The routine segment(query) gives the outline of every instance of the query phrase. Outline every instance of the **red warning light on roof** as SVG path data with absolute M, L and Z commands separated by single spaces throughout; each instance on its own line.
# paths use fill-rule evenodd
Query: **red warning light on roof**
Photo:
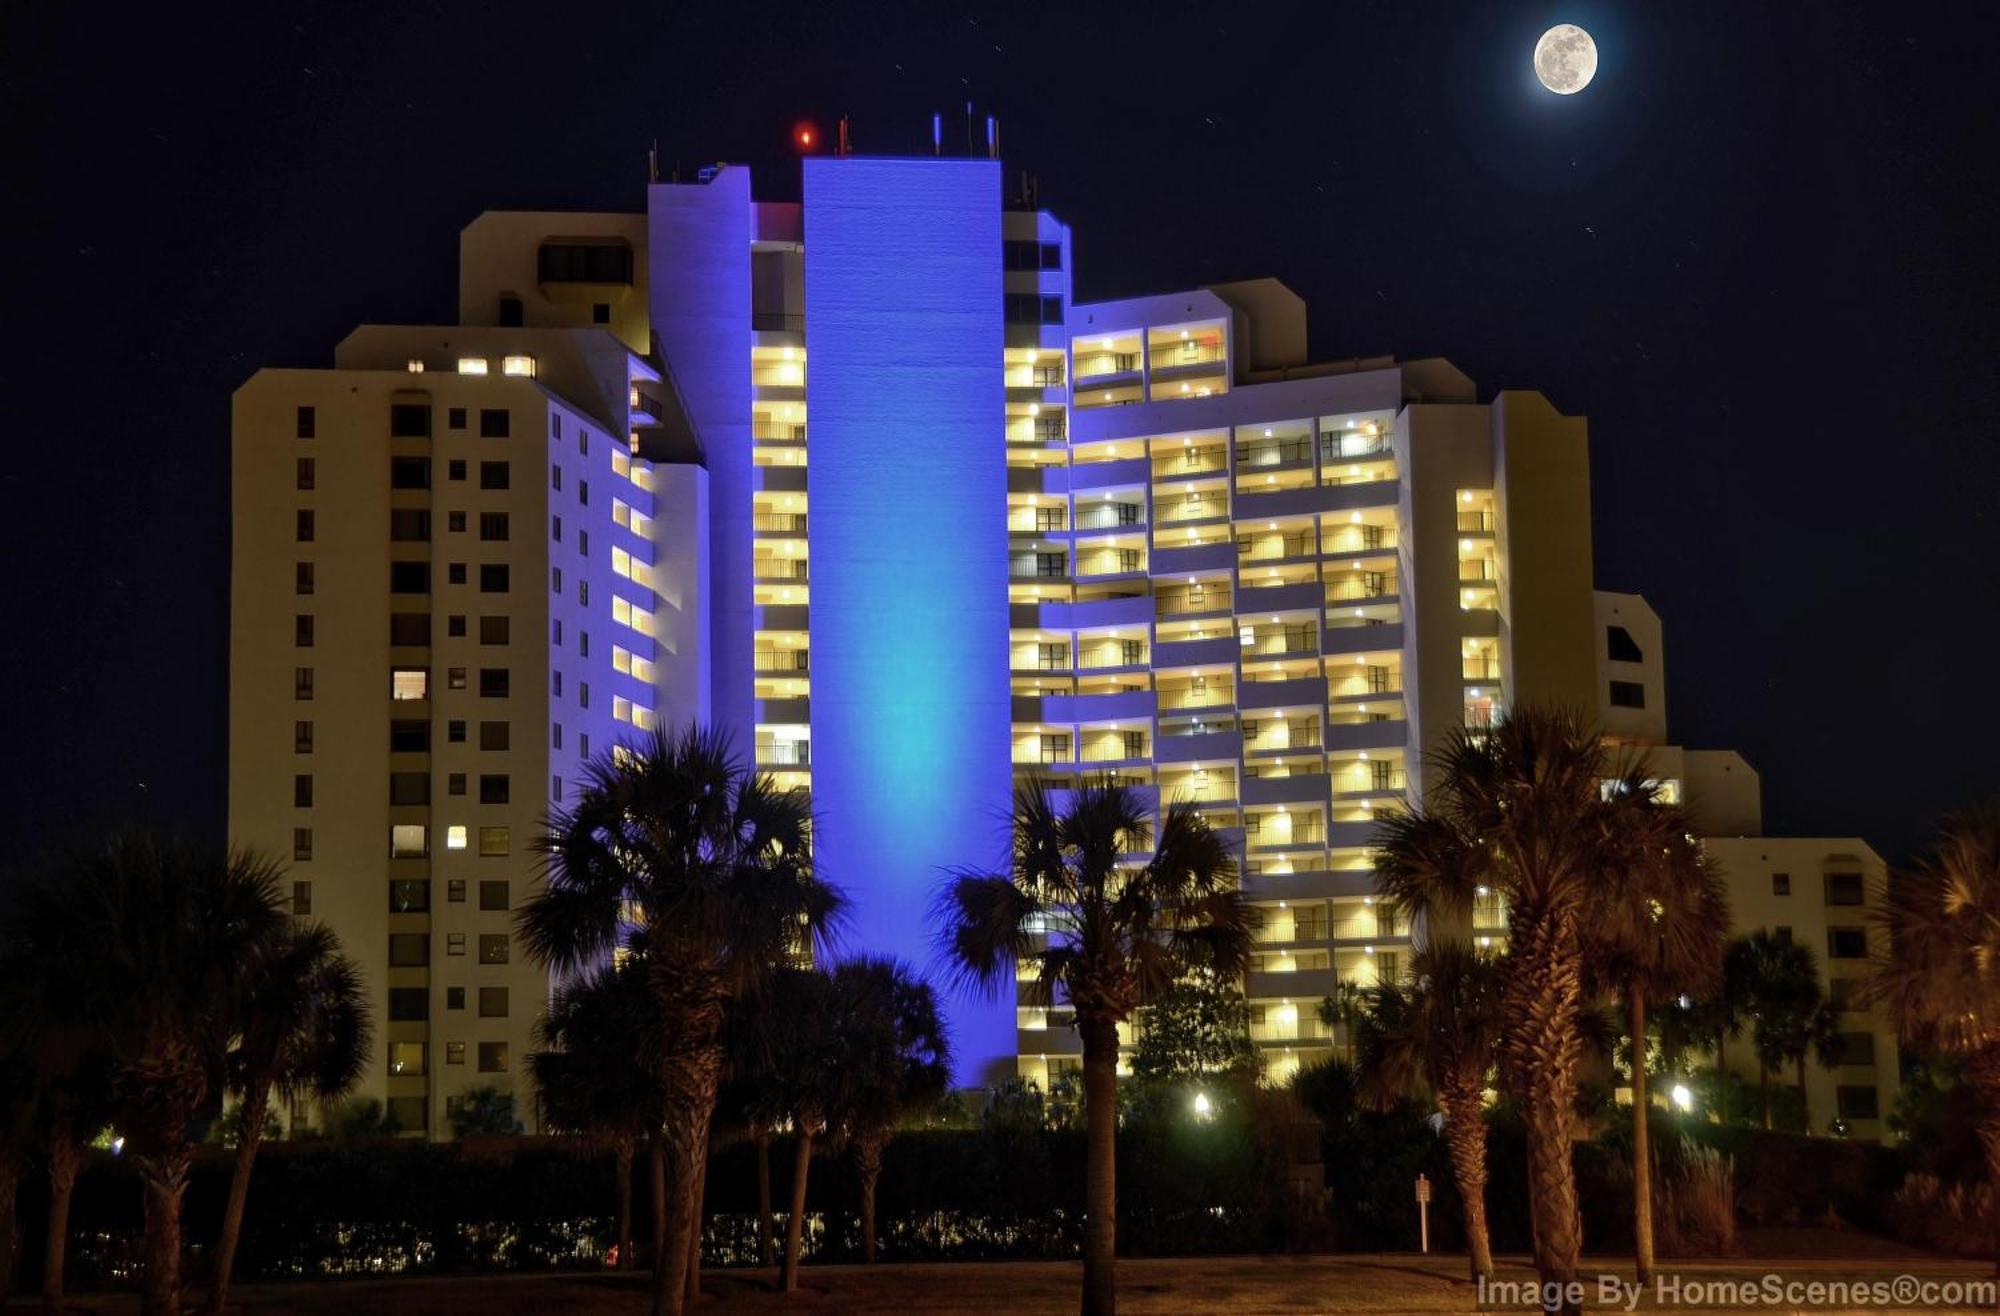
M 794 128 L 793 137 L 795 145 L 801 152 L 811 152 L 817 149 L 819 138 L 816 128 L 811 123 L 800 123 Z

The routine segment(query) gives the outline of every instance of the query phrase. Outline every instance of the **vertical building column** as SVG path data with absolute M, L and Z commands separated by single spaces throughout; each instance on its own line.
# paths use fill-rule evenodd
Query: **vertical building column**
M 805 300 L 810 420 L 812 726 L 817 858 L 825 874 L 853 898 L 849 946 L 932 968 L 926 913 L 943 870 L 958 865 L 1002 865 L 1008 854 L 1003 820 L 1011 795 L 1000 171 L 998 161 L 814 158 L 804 164 Z M 961 1084 L 983 1083 L 1011 1069 L 1016 1040 L 1011 993 L 998 1000 L 948 999 Z

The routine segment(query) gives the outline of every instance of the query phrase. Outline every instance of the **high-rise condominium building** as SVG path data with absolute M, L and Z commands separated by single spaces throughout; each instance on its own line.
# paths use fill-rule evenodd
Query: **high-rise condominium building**
M 758 203 L 742 167 L 649 188 L 645 214 L 492 213 L 463 233 L 458 326 L 356 330 L 326 370 L 262 370 L 236 396 L 230 828 L 238 841 L 291 854 L 295 907 L 339 929 L 378 1000 L 384 1049 L 369 1084 L 408 1128 L 438 1131 L 467 1087 L 517 1087 L 547 983 L 514 939 L 513 913 L 540 877 L 531 841 L 546 810 L 572 802 L 584 760 L 653 724 L 710 721 L 782 782 L 811 789 L 819 866 L 853 898 L 848 946 L 929 964 L 925 911 L 942 869 L 1005 862 L 1004 815 L 1015 779 L 1109 774 L 1161 801 L 1189 799 L 1241 844 L 1245 886 L 1266 913 L 1258 961 L 1245 984 L 1274 1078 L 1334 1045 L 1316 1010 L 1337 982 L 1391 978 L 1408 959 L 1409 934 L 1371 900 L 1371 819 L 1423 789 L 1427 749 L 1523 697 L 1604 708 L 1608 731 L 1639 743 L 1665 742 L 1658 658 L 1607 647 L 1607 609 L 1644 603 L 1593 591 L 1586 426 L 1531 391 L 1480 399 L 1471 380 L 1443 360 L 1308 362 L 1303 302 L 1271 279 L 1096 304 L 1073 302 L 1070 231 L 1047 213 L 1008 205 L 995 159 L 808 158 L 800 203 Z M 962 1081 L 1050 1077 L 1081 1056 L 1074 1029 L 1025 990 L 1017 1000 L 952 999 Z M 1809 864 L 1759 838 L 1741 864 Z M 1486 903 L 1477 934 L 1504 936 L 1505 910 Z

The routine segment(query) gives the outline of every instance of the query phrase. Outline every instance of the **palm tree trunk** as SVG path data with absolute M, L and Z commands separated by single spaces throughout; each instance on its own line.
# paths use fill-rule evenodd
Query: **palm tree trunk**
M 1475 1284 L 1494 1275 L 1486 1211 L 1486 1141 L 1479 1081 L 1476 1077 L 1447 1099 L 1445 1138 L 1462 1202 L 1470 1271 Z
M 1650 1101 L 1647 1083 L 1644 985 L 1635 978 L 1627 987 L 1628 1009 L 1632 1043 L 1633 1167 L 1635 1250 L 1635 1275 L 1637 1282 L 1643 1285 L 1650 1282 L 1654 1263 L 1654 1233 L 1649 1118 Z
M 652 1214 L 652 1229 L 650 1265 L 656 1268 L 662 1265 L 669 1214 L 667 1195 L 666 1155 L 664 1134 L 656 1129 L 649 1140 L 649 1177 Z
M 1716 1074 L 1717 1080 L 1716 1091 L 1719 1121 L 1728 1123 L 1729 1115 L 1729 1093 L 1727 1081 L 1728 1074 L 1725 1055 L 1726 1033 L 1718 1029 L 1716 1049 Z
M 19 1244 L 18 1211 L 18 1189 L 22 1166 L 18 1157 L 0 1157 L 0 1306 L 12 1296 L 16 1277 Z
M 1770 1068 L 1759 1058 L 1759 1083 L 1762 1127 L 1767 1131 L 1771 1130 L 1773 1125 L 1771 1097 Z
M 704 1217 L 705 1189 L 712 1138 L 712 1127 L 709 1136 L 703 1140 L 700 1162 L 696 1175 L 692 1207 L 687 1226 L 690 1234 L 688 1259 L 686 1267 L 685 1298 L 688 1303 L 694 1303 L 700 1295 Z
M 64 1277 L 70 1210 L 78 1164 L 78 1152 L 71 1129 L 62 1123 L 51 1135 L 47 1150 L 50 1200 L 45 1241 L 41 1299 L 44 1311 L 57 1312 L 64 1308 Z
M 1514 922 L 1512 954 L 1518 966 L 1507 988 L 1505 1042 L 1514 1059 L 1522 1091 L 1535 1265 L 1546 1292 L 1568 1292 L 1576 1284 L 1581 1248 L 1581 1229 L 1573 1166 L 1575 1070 L 1579 1052 L 1577 1021 L 1581 992 L 1581 956 L 1573 911 L 1560 911 Z
M 694 1210 L 705 1148 L 714 1109 L 722 1056 L 710 1028 L 707 1038 L 673 1059 L 664 1078 L 668 1117 L 663 1128 L 670 1145 L 672 1168 L 670 1201 L 684 1223 Z M 683 1223 L 683 1227 L 665 1229 L 663 1252 L 656 1262 L 653 1316 L 679 1316 L 685 1306 L 685 1280 L 693 1231 Z
M 813 1143 L 813 1133 L 809 1124 L 800 1120 L 798 1127 L 790 1209 L 787 1222 L 779 1291 L 789 1294 L 797 1291 L 810 1162 Z
M 1807 1089 L 1807 1055 L 1802 1050 L 1796 1058 L 1796 1072 L 1802 1122 L 1804 1134 L 1810 1138 L 1813 1132 L 1810 1114 L 1810 1104 Z
M 1116 1124 L 1117 1106 L 1116 1069 L 1118 1045 L 1115 1019 L 1093 1017 L 1078 1020 L 1084 1051 L 1084 1093 L 1087 1148 L 1082 1310 L 1085 1316 L 1114 1316 L 1116 1305 Z
M 1971 1053 L 1968 1070 L 1981 1099 L 1979 1103 L 1980 1114 L 1975 1128 L 1987 1161 L 1988 1184 L 2000 1184 L 2000 1047 L 1989 1045 Z M 1995 1277 L 2000 1279 L 2000 1213 L 1992 1223 L 1996 1234 L 1993 1240 Z
M 880 1176 L 884 1146 L 887 1140 L 885 1134 L 871 1131 L 855 1139 L 855 1152 L 860 1188 L 860 1213 L 863 1261 L 867 1264 L 876 1263 L 876 1188 Z
M 244 1094 L 244 1120 L 235 1155 L 230 1188 L 217 1245 L 214 1278 L 206 1309 L 210 1312 L 221 1312 L 224 1308 L 233 1268 L 234 1257 L 239 1244 L 252 1171 L 265 1126 L 271 1081 L 260 1077 L 251 1081 Z
M 632 1268 L 632 1221 L 634 1144 L 632 1139 L 621 1137 L 615 1147 L 617 1206 L 617 1229 L 618 1269 Z
M 181 1209 L 192 1153 L 185 1144 L 176 1143 L 138 1159 L 144 1194 L 144 1274 L 141 1291 L 141 1308 L 149 1316 L 180 1316 Z
M 770 1165 L 770 1135 L 768 1130 L 760 1127 L 755 1134 L 758 1215 L 757 1230 L 759 1265 L 768 1267 L 774 1263 Z

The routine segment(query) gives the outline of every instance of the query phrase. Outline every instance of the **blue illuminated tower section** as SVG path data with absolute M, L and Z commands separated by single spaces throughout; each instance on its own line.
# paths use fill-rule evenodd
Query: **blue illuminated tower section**
M 1000 166 L 993 160 L 849 158 L 804 161 L 804 245 L 811 528 L 811 726 L 817 862 L 853 898 L 849 948 L 901 957 L 921 969 L 933 964 L 925 914 L 943 868 L 1005 860 L 1004 818 L 1011 791 Z M 961 1084 L 1011 1073 L 1016 1039 L 1012 992 L 997 1000 L 949 999 Z

